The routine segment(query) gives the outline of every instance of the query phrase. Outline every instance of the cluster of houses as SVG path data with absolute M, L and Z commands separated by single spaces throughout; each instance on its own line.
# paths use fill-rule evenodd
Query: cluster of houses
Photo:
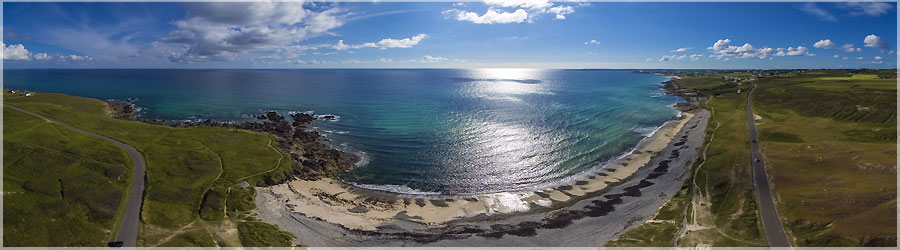
M 8 90 L 8 93 L 14 94 L 18 94 L 22 96 L 32 96 L 33 94 L 33 93 L 28 91 L 24 91 Z

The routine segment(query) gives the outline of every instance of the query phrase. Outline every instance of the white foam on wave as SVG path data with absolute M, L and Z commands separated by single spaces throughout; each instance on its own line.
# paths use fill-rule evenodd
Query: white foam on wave
M 528 210 L 529 208 L 528 202 L 524 201 L 524 199 L 534 194 L 530 192 L 518 192 L 514 193 L 510 192 L 502 192 L 500 193 L 482 195 L 477 195 L 476 198 L 486 206 L 486 214 L 519 212 Z
M 350 182 L 346 183 L 356 187 L 367 189 L 382 191 L 400 194 L 419 195 L 440 195 L 441 193 L 437 192 L 433 192 L 420 190 L 409 187 L 405 185 L 379 184 L 362 184 Z
M 289 116 L 290 115 L 303 113 L 301 114 L 307 114 L 311 115 L 314 114 L 314 111 L 310 110 L 306 111 L 288 111 Z
M 325 120 L 324 118 L 327 116 L 332 116 L 335 118 L 327 121 L 335 122 L 340 120 L 341 116 L 337 115 L 329 114 L 318 114 L 320 115 L 316 115 L 315 117 L 320 120 Z

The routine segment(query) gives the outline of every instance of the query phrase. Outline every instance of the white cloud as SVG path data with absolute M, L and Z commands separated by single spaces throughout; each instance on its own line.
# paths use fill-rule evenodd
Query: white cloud
M 666 55 L 662 56 L 659 60 L 659 62 L 663 62 L 672 60 L 672 59 L 676 58 L 676 55 Z
M 303 2 L 263 2 L 243 3 L 229 2 L 217 3 L 205 2 L 203 3 L 185 3 L 187 12 L 185 19 L 172 22 L 178 28 L 165 36 L 152 46 L 158 53 L 165 54 L 170 61 L 193 62 L 216 60 L 230 61 L 249 52 L 285 50 L 290 46 L 296 45 L 303 40 L 326 33 L 330 30 L 343 25 L 342 9 L 336 8 L 324 8 L 318 4 L 314 10 L 306 9 Z
M 747 42 L 741 46 L 733 46 L 730 39 L 721 39 L 706 49 L 710 50 L 714 55 L 708 56 L 711 58 L 721 59 L 730 57 L 746 59 L 754 58 L 759 59 L 764 59 L 770 56 L 776 50 L 768 47 L 756 48 Z
M 332 45 L 331 48 L 337 50 L 359 49 L 362 48 L 378 48 L 383 50 L 390 48 L 410 48 L 418 44 L 424 39 L 428 37 L 426 34 L 419 34 L 409 38 L 398 39 L 386 38 L 381 40 L 377 42 L 369 42 L 357 45 L 348 45 L 343 42 L 343 40 L 339 40 L 336 44 Z
M 863 60 L 865 58 L 863 57 L 858 57 L 855 59 L 859 60 Z
M 848 60 L 849 58 L 850 57 L 845 57 L 847 56 L 840 58 L 843 60 Z
M 826 49 L 831 49 L 836 47 L 836 45 L 829 39 L 824 39 L 826 40 L 821 40 L 815 43 L 813 47 L 817 48 Z
M 883 15 L 888 13 L 894 6 L 888 3 L 884 2 L 847 2 L 843 3 L 839 3 L 840 7 L 851 10 L 850 15 L 866 15 L 875 17 Z
M 384 63 L 388 63 L 393 62 L 393 59 L 385 58 L 381 58 L 377 61 Z
M 702 54 L 694 54 L 690 55 L 691 62 L 692 61 L 697 61 L 705 55 Z
M 781 48 L 777 48 L 778 52 L 775 56 L 813 56 L 815 55 L 808 52 L 808 48 L 803 46 L 799 46 L 795 48 L 793 47 L 788 47 L 787 49 Z
M 450 9 L 443 12 L 445 17 L 455 19 L 461 21 L 468 21 L 479 24 L 500 24 L 530 22 L 538 16 L 546 14 L 552 14 L 555 19 L 562 20 L 566 19 L 566 15 L 574 13 L 576 9 L 571 5 L 556 5 L 548 0 L 483 0 L 489 7 L 483 15 L 476 12 L 458 9 Z M 579 3 L 578 7 L 587 5 Z M 461 6 L 454 5 L 456 8 Z
M 423 39 L 429 37 L 425 34 L 419 34 L 410 38 L 396 39 L 385 38 L 376 43 L 377 47 L 384 49 L 387 48 L 410 48 L 418 44 Z
M 682 60 L 688 57 L 687 55 L 680 55 L 682 56 L 678 56 L 677 59 L 678 60 Z
M 690 47 L 686 47 L 684 48 L 679 48 L 674 50 L 670 50 L 670 52 L 686 52 L 688 50 L 693 49 Z M 729 41 L 730 43 L 730 40 Z
M 23 44 L 19 44 L 7 45 L 0 43 L 3 48 L 2 50 L 3 54 L 2 59 L 5 60 L 31 60 L 31 52 L 26 49 Z
M 484 3 L 488 5 L 503 7 L 508 8 L 518 8 L 516 7 L 535 9 L 545 9 L 554 5 L 548 0 L 484 0 Z
M 837 22 L 838 20 L 836 17 L 825 10 L 820 8 L 815 4 L 811 2 L 802 5 L 797 8 L 802 11 L 817 17 L 821 20 L 826 21 L 833 22 Z
M 601 43 L 596 40 L 591 40 L 583 43 L 586 45 L 592 45 L 590 44 L 596 45 L 600 45 Z
M 47 53 L 37 53 L 33 55 L 33 59 L 38 60 L 47 60 L 51 59 L 51 55 L 50 57 Z
M 453 10 L 445 11 L 445 14 L 456 12 L 455 19 L 462 21 L 469 21 L 478 24 L 492 24 L 497 23 L 501 24 L 510 23 L 520 23 L 525 21 L 528 17 L 528 13 L 522 9 L 518 9 L 513 12 L 508 12 L 498 11 L 494 9 L 489 9 L 484 15 L 479 15 L 476 13 L 463 10 L 457 10 Z
M 77 61 L 91 61 L 94 59 L 88 56 L 80 56 L 72 54 L 64 57 L 66 60 Z
M 649 62 L 653 61 L 653 58 L 647 58 L 646 57 L 645 62 Z
M 449 59 L 442 57 L 438 56 L 424 55 L 422 59 L 423 62 L 437 62 L 446 61 Z
M 864 40 L 865 46 L 865 47 L 869 47 L 881 49 L 888 49 L 891 47 L 879 37 L 873 34 L 866 36 Z
M 566 19 L 565 15 L 569 14 L 574 13 L 574 8 L 570 6 L 555 6 L 557 7 L 553 7 L 548 10 L 550 13 L 554 13 L 556 19 Z
M 846 44 L 839 48 L 843 50 L 846 52 L 861 52 L 861 48 L 855 48 L 853 44 Z
M 880 56 L 876 56 L 875 55 L 874 60 L 881 60 L 884 59 Z
M 838 55 L 833 55 L 833 58 L 837 59 L 841 57 Z

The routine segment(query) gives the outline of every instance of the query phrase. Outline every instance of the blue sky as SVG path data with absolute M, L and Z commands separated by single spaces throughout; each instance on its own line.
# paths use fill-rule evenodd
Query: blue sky
M 296 2 L 262 3 L 3 3 L 3 63 L 6 68 L 86 67 L 101 68 L 396 68 L 448 67 L 453 68 L 504 67 L 565 68 L 896 68 L 897 32 L 896 3 L 651 3 L 551 2 L 544 0 L 486 0 L 482 2 L 437 2 L 415 3 L 389 2 L 300 3 Z

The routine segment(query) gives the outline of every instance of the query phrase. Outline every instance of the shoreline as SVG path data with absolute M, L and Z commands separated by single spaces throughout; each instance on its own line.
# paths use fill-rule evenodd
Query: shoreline
M 659 151 L 649 153 L 650 148 L 644 147 L 632 156 L 645 157 L 644 164 L 615 165 L 571 186 L 536 193 L 519 199 L 528 202 L 529 211 L 510 211 L 506 213 L 475 213 L 484 210 L 486 200 L 503 200 L 478 198 L 433 200 L 400 197 L 396 195 L 379 195 L 375 192 L 342 187 L 335 181 L 318 181 L 320 186 L 291 182 L 269 187 L 257 188 L 255 217 L 296 236 L 299 243 L 312 246 L 539 246 L 555 246 L 596 247 L 651 219 L 661 206 L 675 195 L 689 174 L 688 169 L 694 161 L 703 143 L 709 112 L 702 109 L 685 110 L 678 124 L 669 124 L 655 134 Z M 584 192 L 592 185 L 604 185 L 593 192 Z M 471 215 L 451 218 L 453 211 L 464 211 L 456 215 Z M 538 200 L 550 200 L 550 204 L 540 205 Z M 624 157 L 633 163 L 639 157 Z M 481 209 L 473 209 L 474 204 L 480 205 Z M 376 204 L 384 207 L 371 209 Z M 664 135 L 667 140 L 658 140 Z M 308 196 L 298 197 L 305 192 Z
M 419 197 L 358 187 L 330 178 L 325 178 L 318 180 L 295 180 L 273 186 L 257 188 L 258 193 L 266 192 L 279 198 L 281 206 L 293 213 L 335 224 L 351 230 L 375 231 L 385 224 L 409 222 L 428 227 L 444 225 L 454 221 L 477 220 L 489 217 L 546 212 L 560 209 L 582 200 L 602 195 L 605 190 L 628 179 L 674 140 L 675 136 L 694 115 L 690 112 L 682 112 L 680 117 L 667 121 L 648 136 L 644 138 L 631 150 L 595 168 L 578 175 L 556 187 L 538 191 L 506 192 L 490 194 L 479 194 L 454 197 Z

